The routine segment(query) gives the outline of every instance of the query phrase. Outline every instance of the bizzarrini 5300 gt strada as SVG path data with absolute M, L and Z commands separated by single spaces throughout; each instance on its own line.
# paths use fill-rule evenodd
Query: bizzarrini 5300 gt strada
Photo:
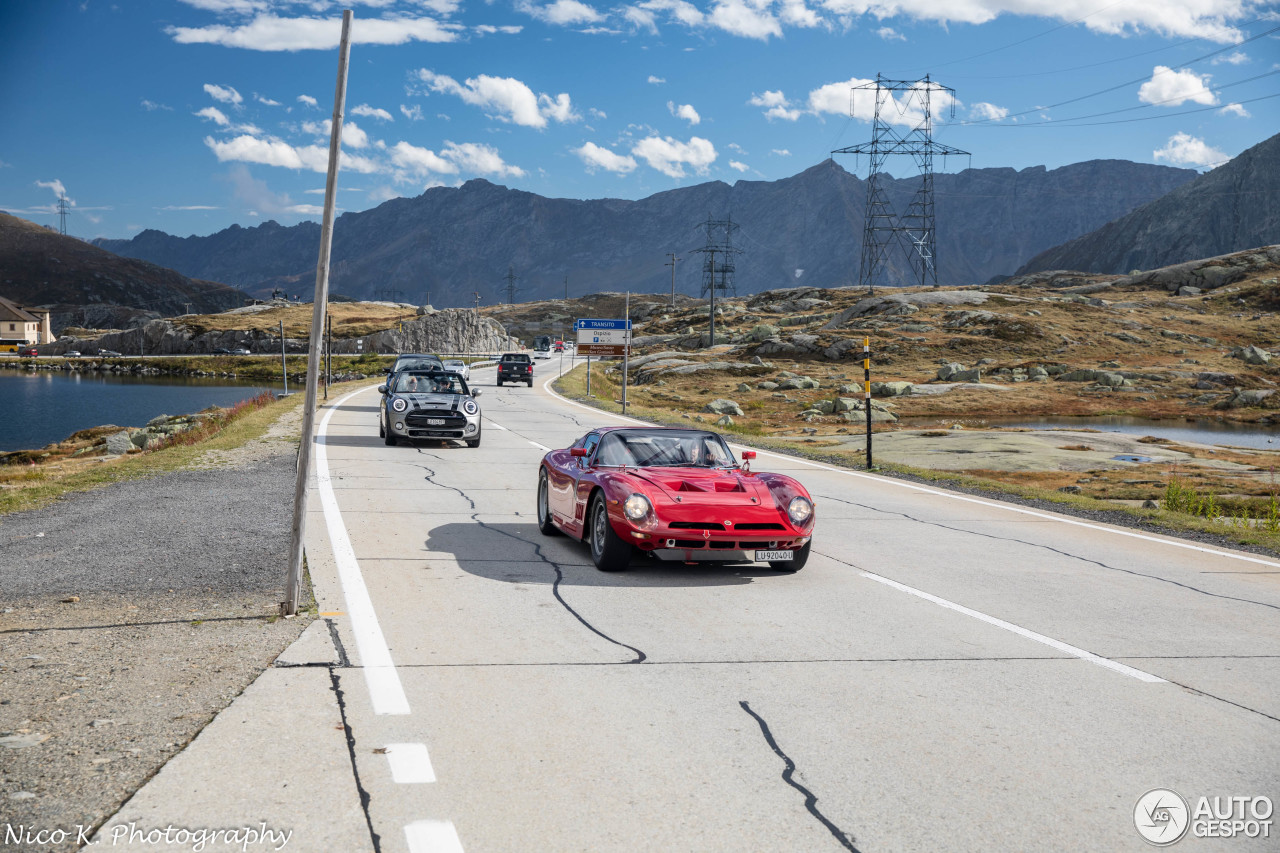
M 780 571 L 797 571 L 807 563 L 814 526 L 814 503 L 800 482 L 781 474 L 750 471 L 749 464 L 755 452 L 744 452 L 741 466 L 718 434 L 689 428 L 618 428 L 593 429 L 566 449 L 549 451 L 543 458 L 538 475 L 537 512 L 540 531 L 548 536 L 563 533 L 588 541 L 595 566 L 604 571 L 624 570 L 638 550 L 666 560 L 763 562 Z

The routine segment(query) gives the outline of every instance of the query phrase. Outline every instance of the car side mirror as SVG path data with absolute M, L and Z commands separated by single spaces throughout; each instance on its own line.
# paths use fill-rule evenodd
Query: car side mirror
M 571 448 L 570 452 L 572 457 L 576 457 L 581 458 L 588 456 L 588 451 L 586 448 L 582 448 Z
M 740 457 L 745 461 L 749 461 L 755 459 L 757 454 L 753 451 L 748 450 L 743 452 Z
M 482 389 L 477 388 L 471 390 L 471 395 L 474 399 L 482 395 Z
M 385 367 L 381 370 L 384 374 L 388 374 L 391 372 L 390 367 Z
M 387 385 L 380 385 L 377 390 L 381 394 L 387 394 Z

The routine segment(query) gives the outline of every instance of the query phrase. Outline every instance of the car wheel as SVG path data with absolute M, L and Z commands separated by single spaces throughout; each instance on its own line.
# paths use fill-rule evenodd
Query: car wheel
M 384 431 L 383 439 L 384 437 L 384 443 L 388 446 L 395 446 L 397 443 L 397 437 L 388 429 Z
M 545 468 L 540 468 L 537 493 L 537 517 L 539 529 L 542 534 L 548 536 L 560 535 L 561 531 L 555 525 L 549 507 L 549 481 Z
M 379 438 L 385 438 L 386 434 L 385 427 L 381 418 L 379 420 Z
M 503 387 L 503 381 L 500 377 L 497 381 L 497 386 L 499 387 Z
M 590 524 L 587 531 L 593 562 L 600 571 L 610 572 L 621 571 L 627 568 L 632 556 L 632 547 L 618 536 L 612 527 L 608 519 L 607 509 L 603 493 L 597 493 L 592 504 L 590 516 Z
M 806 563 L 810 553 L 811 541 L 794 553 L 792 560 L 782 561 L 770 561 L 769 565 L 776 571 L 791 572 L 798 571 L 803 568 Z
M 481 436 L 478 436 L 474 439 L 465 440 L 465 443 L 468 447 L 473 448 L 479 447 L 481 443 Z

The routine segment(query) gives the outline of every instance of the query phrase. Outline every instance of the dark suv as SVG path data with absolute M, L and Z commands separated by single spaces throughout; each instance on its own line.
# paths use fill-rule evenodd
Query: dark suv
M 497 380 L 497 385 L 501 386 L 506 382 L 525 382 L 530 388 L 533 383 L 533 365 L 529 355 L 522 353 L 508 353 L 502 355 L 498 365 Z

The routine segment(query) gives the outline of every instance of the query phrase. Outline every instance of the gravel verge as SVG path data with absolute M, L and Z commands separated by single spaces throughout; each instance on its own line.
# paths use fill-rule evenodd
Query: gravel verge
M 6 516 L 0 526 L 0 778 L 0 834 L 7 826 L 72 831 L 63 843 L 18 844 L 15 850 L 76 851 L 76 826 L 99 826 L 265 669 L 304 629 L 310 618 L 280 619 L 276 615 L 282 596 L 292 510 L 298 413 L 290 412 L 264 436 L 236 450 L 205 455 L 201 467 L 70 495 L 46 508 Z

